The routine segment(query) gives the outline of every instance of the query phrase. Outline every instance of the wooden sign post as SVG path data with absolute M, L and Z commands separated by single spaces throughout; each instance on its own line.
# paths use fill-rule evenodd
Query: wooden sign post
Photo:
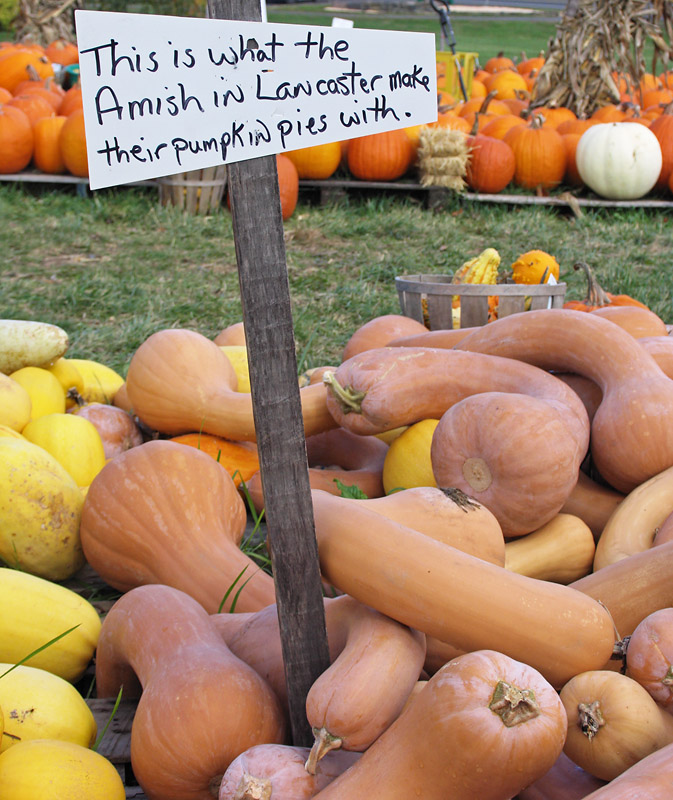
M 208 0 L 208 20 L 195 20 L 155 17 L 155 26 L 142 26 L 142 15 L 76 12 L 91 189 L 226 162 L 250 373 L 252 401 L 279 618 L 293 742 L 298 745 L 311 745 L 313 737 L 304 708 L 309 687 L 329 665 L 323 599 L 306 454 L 275 152 L 436 120 L 436 79 L 433 35 L 361 31 L 347 34 L 360 39 L 360 49 L 352 48 L 346 36 L 303 26 L 261 26 L 259 0 Z M 381 42 L 381 37 L 405 40 L 387 48 L 396 54 L 386 71 L 371 39 Z M 214 28 L 225 19 L 237 23 L 239 30 Z M 401 52 L 410 60 L 409 68 L 399 68 Z M 289 33 L 285 39 L 274 29 L 282 27 Z

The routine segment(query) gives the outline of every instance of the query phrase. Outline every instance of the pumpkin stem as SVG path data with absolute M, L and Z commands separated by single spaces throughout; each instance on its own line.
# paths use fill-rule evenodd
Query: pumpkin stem
M 271 800 L 272 794 L 272 785 L 269 779 L 254 777 L 244 770 L 244 773 L 233 797 L 233 800 Z
M 669 687 L 673 687 L 673 665 L 669 665 L 668 669 L 664 677 L 662 678 L 661 683 L 665 686 Z
M 590 308 L 606 306 L 611 304 L 611 299 L 606 291 L 598 282 L 592 270 L 586 262 L 576 262 L 572 267 L 576 271 L 581 269 L 585 274 L 587 281 L 587 294 L 583 302 Z
M 479 508 L 481 505 L 468 495 L 456 487 L 444 488 L 439 489 L 450 499 L 463 510 L 467 513 L 471 508 Z
M 491 102 L 497 95 L 497 90 L 493 90 L 487 94 L 484 98 L 481 105 L 478 110 L 477 114 L 482 113 L 480 114 L 486 113 L 487 109 Z
M 342 387 L 338 382 L 333 372 L 329 371 L 323 375 L 323 381 L 331 390 L 338 401 L 344 413 L 362 413 L 361 404 L 365 397 L 366 393 L 353 390 L 351 387 Z
M 583 733 L 591 741 L 598 731 L 605 723 L 600 707 L 599 701 L 596 700 L 590 703 L 580 703 L 578 706 L 578 723 Z
M 489 704 L 489 709 L 499 716 L 506 727 L 511 727 L 523 723 L 540 715 L 540 709 L 536 701 L 533 691 L 526 689 L 522 690 L 504 681 L 498 681 Z
M 318 761 L 326 755 L 331 750 L 341 748 L 343 741 L 342 739 L 329 733 L 325 727 L 313 728 L 313 732 L 315 739 L 307 760 L 305 764 L 305 768 L 310 774 L 315 775 L 317 767 Z

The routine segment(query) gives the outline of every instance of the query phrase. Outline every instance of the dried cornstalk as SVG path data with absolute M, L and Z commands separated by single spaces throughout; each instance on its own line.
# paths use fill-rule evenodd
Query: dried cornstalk
M 61 38 L 72 42 L 76 41 L 73 10 L 82 5 L 80 0 L 21 0 L 18 16 L 14 23 L 15 37 L 17 41 L 33 41 L 45 46 L 55 40 Z
M 564 13 L 555 38 L 550 43 L 545 63 L 538 76 L 531 98 L 531 108 L 542 106 L 565 106 L 570 108 L 580 117 L 588 116 L 600 105 L 620 102 L 620 92 L 613 76 L 614 72 L 622 74 L 631 87 L 636 87 L 645 72 L 655 72 L 658 61 L 667 64 L 673 53 L 673 0 L 578 0 L 574 7 Z M 645 62 L 644 49 L 648 41 L 654 46 L 653 60 L 649 70 Z

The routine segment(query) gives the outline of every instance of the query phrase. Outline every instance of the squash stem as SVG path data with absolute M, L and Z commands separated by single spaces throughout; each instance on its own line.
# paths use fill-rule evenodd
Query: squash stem
M 598 731 L 605 723 L 602 713 L 600 709 L 599 701 L 596 700 L 590 703 L 582 703 L 578 704 L 578 723 L 583 733 L 591 741 Z
M 662 678 L 661 683 L 665 686 L 669 687 L 673 687 L 673 665 L 669 665 L 668 669 L 664 677 Z
M 504 681 L 498 681 L 489 704 L 489 709 L 499 716 L 506 727 L 512 727 L 537 717 L 541 713 L 533 692 L 527 689 L 522 690 Z
M 270 779 L 254 777 L 245 771 L 234 793 L 233 800 L 271 800 L 272 794 L 272 785 Z
M 339 749 L 344 741 L 340 738 L 329 733 L 325 727 L 313 728 L 313 732 L 315 739 L 307 760 L 305 764 L 305 769 L 313 776 L 316 772 L 318 761 L 326 755 L 330 751 L 334 749 Z
M 342 387 L 336 379 L 334 372 L 328 371 L 323 376 L 323 383 L 329 387 L 340 405 L 344 413 L 362 413 L 362 409 L 361 405 L 366 393 L 353 390 L 351 387 Z

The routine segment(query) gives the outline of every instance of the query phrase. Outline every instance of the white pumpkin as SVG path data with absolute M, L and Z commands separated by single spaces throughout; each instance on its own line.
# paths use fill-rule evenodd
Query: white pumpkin
M 609 122 L 595 125 L 586 130 L 579 139 L 576 152 L 576 163 L 578 171 L 585 185 L 604 198 L 617 199 L 636 199 L 644 196 L 654 187 L 662 168 L 662 153 L 658 139 L 646 126 L 631 122 Z

